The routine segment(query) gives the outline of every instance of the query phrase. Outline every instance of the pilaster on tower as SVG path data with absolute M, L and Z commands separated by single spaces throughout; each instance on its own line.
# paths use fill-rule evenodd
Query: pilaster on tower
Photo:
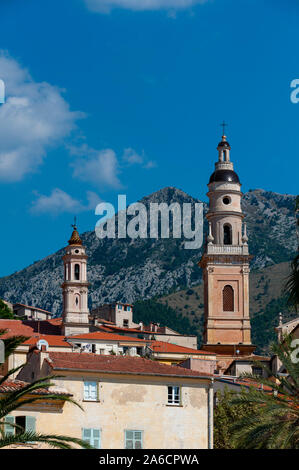
M 75 334 L 88 333 L 89 329 L 88 289 L 87 274 L 87 256 L 76 226 L 77 225 L 73 225 L 73 231 L 67 247 L 65 249 L 65 255 L 63 256 L 64 268 L 64 281 L 61 286 L 63 291 L 63 334 L 67 336 Z
M 217 147 L 218 153 L 218 160 L 215 164 L 215 169 L 210 178 L 208 186 L 209 210 L 206 216 L 209 224 L 209 232 L 204 252 L 199 264 L 203 271 L 205 315 L 204 341 L 203 348 L 221 354 L 251 354 L 255 348 L 251 343 L 251 332 L 249 312 L 249 263 L 251 257 L 248 250 L 246 227 L 243 221 L 244 217 L 241 206 L 241 184 L 238 176 L 230 159 L 230 146 L 224 134 Z

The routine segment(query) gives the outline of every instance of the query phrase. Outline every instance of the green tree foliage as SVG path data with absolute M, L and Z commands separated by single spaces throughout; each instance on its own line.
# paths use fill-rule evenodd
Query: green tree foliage
M 12 310 L 8 307 L 6 303 L 4 303 L 0 298 L 0 319 L 13 319 L 14 317 Z
M 282 343 L 277 345 L 272 345 L 272 353 L 277 356 L 283 365 L 284 374 L 274 374 L 268 379 L 250 374 L 245 374 L 242 376 L 255 381 L 258 387 L 251 386 L 248 391 L 232 397 L 229 401 L 228 405 L 237 408 L 241 405 L 246 406 L 256 406 L 257 411 L 240 417 L 236 416 L 235 422 L 230 429 L 232 433 L 232 444 L 235 448 L 250 449 L 299 449 L 299 370 L 298 353 L 296 353 L 290 337 L 286 337 Z M 265 370 L 270 373 L 264 365 L 258 364 Z M 266 388 L 270 386 L 270 390 Z
M 174 310 L 170 307 L 164 304 L 158 302 L 152 299 L 149 300 L 139 301 L 134 304 L 134 321 L 138 322 L 142 322 L 147 325 L 151 321 L 155 322 L 160 323 L 161 326 L 167 326 L 182 334 L 195 334 L 194 328 L 191 325 L 188 319 L 179 314 Z
M 235 406 L 231 406 L 230 402 L 236 394 L 236 392 L 230 390 L 226 387 L 223 393 L 218 390 L 216 394 L 217 402 L 214 413 L 214 449 L 232 449 L 236 448 L 236 444 L 232 441 L 232 428 L 236 421 L 236 420 L 245 418 L 257 412 L 256 406 L 249 403 L 241 403 Z
M 55 448 L 70 449 L 76 447 L 91 448 L 91 446 L 86 442 L 76 438 L 60 435 L 54 435 L 31 432 L 27 432 L 21 427 L 14 424 L 10 424 L 15 430 L 15 435 L 8 434 L 5 430 L 5 420 L 6 416 L 10 415 L 13 411 L 21 409 L 22 406 L 42 401 L 46 399 L 54 402 L 64 400 L 77 406 L 83 410 L 81 406 L 68 395 L 64 395 L 52 393 L 44 395 L 32 395 L 32 392 L 42 388 L 48 389 L 54 383 L 51 383 L 51 377 L 45 377 L 28 384 L 22 388 L 4 394 L 0 398 L 0 449 L 15 444 L 38 442 L 43 442 Z M 24 337 L 16 337 L 4 340 L 5 346 L 6 358 L 13 353 L 17 346 L 24 342 Z M 9 379 L 15 373 L 20 370 L 23 366 L 12 369 L 4 376 L 0 377 L 0 385 Z M 0 330 L 0 337 L 5 334 L 5 330 Z

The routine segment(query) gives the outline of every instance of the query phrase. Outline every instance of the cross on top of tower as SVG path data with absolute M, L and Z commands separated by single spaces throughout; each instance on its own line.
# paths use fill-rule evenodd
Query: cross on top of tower
M 228 124 L 224 121 L 219 125 L 221 126 L 223 130 L 222 131 L 222 136 L 225 136 L 225 128 Z
M 78 217 L 74 216 L 74 224 L 71 224 L 71 226 L 75 231 L 77 228 L 77 218 Z

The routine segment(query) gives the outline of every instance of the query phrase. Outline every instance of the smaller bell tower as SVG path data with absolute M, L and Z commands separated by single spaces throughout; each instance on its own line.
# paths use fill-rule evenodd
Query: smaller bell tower
M 63 328 L 62 332 L 65 336 L 69 336 L 75 334 L 89 333 L 89 320 L 88 297 L 87 266 L 87 256 L 81 239 L 77 230 L 76 224 L 74 224 L 72 234 L 67 246 L 63 257 L 64 265 L 64 281 L 61 286 L 63 291 Z

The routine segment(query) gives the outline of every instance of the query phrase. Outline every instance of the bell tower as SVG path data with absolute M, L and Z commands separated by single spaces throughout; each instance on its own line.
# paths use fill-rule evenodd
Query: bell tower
M 218 146 L 218 160 L 215 164 L 215 170 L 211 176 L 208 184 L 209 210 L 206 216 L 209 228 L 205 249 L 199 265 L 203 270 L 205 315 L 204 340 L 203 349 L 226 355 L 247 355 L 252 353 L 255 348 L 251 343 L 251 332 L 249 312 L 249 263 L 251 257 L 248 250 L 246 227 L 241 207 L 241 185 L 237 174 L 230 159 L 230 146 L 224 134 Z
M 64 267 L 64 281 L 61 286 L 63 291 L 63 329 L 62 333 L 67 336 L 89 332 L 89 320 L 88 297 L 87 266 L 87 256 L 81 239 L 77 230 L 76 224 L 74 224 L 72 234 L 67 246 L 63 257 Z

